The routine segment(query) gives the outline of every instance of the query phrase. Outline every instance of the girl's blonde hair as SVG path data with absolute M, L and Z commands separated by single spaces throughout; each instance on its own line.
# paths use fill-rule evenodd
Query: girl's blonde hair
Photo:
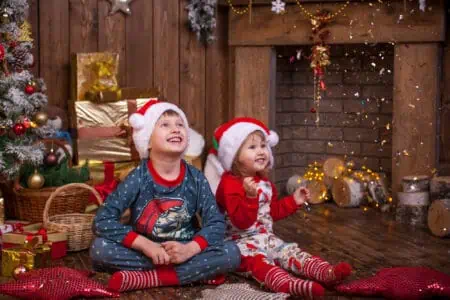
M 249 139 L 254 137 L 255 136 L 259 136 L 265 143 L 266 141 L 267 147 L 268 147 L 266 136 L 260 130 L 256 130 L 249 134 L 242 144 L 240 146 L 235 156 L 232 164 L 231 169 L 232 174 L 236 176 L 243 177 L 244 171 L 245 171 L 245 167 L 239 161 L 239 157 L 241 153 L 244 143 Z M 270 169 L 269 165 L 271 164 L 269 162 L 266 167 L 263 171 L 257 172 L 257 175 L 264 178 L 268 176 Z

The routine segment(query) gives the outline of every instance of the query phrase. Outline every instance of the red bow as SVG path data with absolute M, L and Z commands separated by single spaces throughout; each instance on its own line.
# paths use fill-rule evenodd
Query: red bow
M 33 233 L 20 231 L 23 232 L 25 234 L 27 234 L 26 239 L 26 241 L 31 242 L 33 238 L 37 236 L 41 236 L 42 238 L 42 243 L 46 243 L 48 240 L 47 230 L 44 228 L 42 228 L 37 231 L 39 232 Z
M 118 184 L 118 182 L 114 177 L 114 163 L 110 162 L 104 162 L 104 183 L 93 186 L 100 195 L 103 201 L 102 200 L 103 203 L 107 196 L 115 190 Z M 98 204 L 98 202 L 93 194 L 92 193 L 89 197 L 89 202 L 91 203 Z

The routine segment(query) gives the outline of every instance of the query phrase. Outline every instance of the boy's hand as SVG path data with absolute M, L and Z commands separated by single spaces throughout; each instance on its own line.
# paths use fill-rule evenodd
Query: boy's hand
M 293 196 L 295 201 L 297 205 L 302 205 L 307 201 L 310 199 L 310 192 L 307 188 L 303 187 L 300 187 L 294 191 Z
M 170 262 L 176 264 L 180 264 L 186 261 L 201 251 L 200 246 L 196 242 L 192 242 L 185 244 L 179 242 L 173 241 L 169 241 L 167 242 L 163 242 L 162 245 L 170 258 Z
M 141 252 L 146 256 L 152 260 L 153 264 L 158 265 L 166 265 L 170 264 L 170 258 L 163 247 L 158 243 L 156 243 L 142 236 L 138 236 L 133 243 L 132 247 L 137 250 Z
M 247 196 L 251 198 L 253 198 L 257 196 L 258 185 L 252 177 L 245 177 L 243 181 L 243 186 Z

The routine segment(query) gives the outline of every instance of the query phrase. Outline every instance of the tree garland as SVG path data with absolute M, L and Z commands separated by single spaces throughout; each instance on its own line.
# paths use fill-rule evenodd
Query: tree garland
M 206 44 L 210 44 L 216 40 L 216 37 L 214 33 L 217 24 L 216 19 L 217 0 L 190 0 L 190 3 L 185 7 L 188 11 L 188 25 L 191 30 L 196 34 L 198 40 Z

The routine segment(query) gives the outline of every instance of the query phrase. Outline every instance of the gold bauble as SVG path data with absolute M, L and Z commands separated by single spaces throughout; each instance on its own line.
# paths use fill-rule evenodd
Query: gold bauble
M 42 112 L 38 112 L 35 116 L 35 122 L 40 126 L 46 125 L 48 119 L 48 115 L 46 113 Z
M 21 275 L 27 272 L 27 270 L 25 266 L 21 265 L 20 265 L 13 270 L 13 274 L 12 274 L 14 279 L 18 280 Z
M 10 23 L 10 16 L 7 11 L 6 8 L 1 12 L 1 20 L 0 18 L 1 23 L 6 24 Z
M 36 170 L 35 170 L 33 174 L 28 178 L 27 183 L 29 188 L 34 189 L 39 189 L 43 186 L 45 181 L 43 176 Z

